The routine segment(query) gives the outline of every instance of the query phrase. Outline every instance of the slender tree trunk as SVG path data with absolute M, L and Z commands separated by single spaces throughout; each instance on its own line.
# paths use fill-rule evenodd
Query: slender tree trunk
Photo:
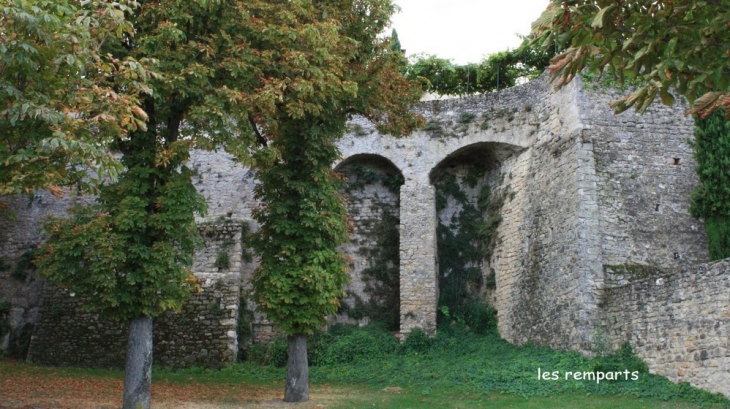
M 308 363 L 307 352 L 307 335 L 294 335 L 288 337 L 288 350 L 287 373 L 284 402 L 296 402 L 307 401 L 309 397 Z
M 152 318 L 148 316 L 141 316 L 132 320 L 130 324 L 125 373 L 124 388 L 123 409 L 150 409 L 151 402 L 152 350 L 153 340 L 152 327 Z

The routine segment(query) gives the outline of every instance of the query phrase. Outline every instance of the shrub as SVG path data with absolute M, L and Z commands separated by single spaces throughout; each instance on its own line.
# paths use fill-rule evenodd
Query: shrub
M 287 339 L 283 337 L 278 337 L 273 340 L 267 345 L 266 358 L 267 363 L 276 367 L 284 367 L 287 365 L 288 355 L 288 346 Z
M 612 354 L 605 357 L 600 357 L 595 359 L 594 362 L 593 370 L 597 372 L 611 372 L 628 370 L 630 373 L 636 371 L 643 374 L 648 373 L 648 367 L 642 360 L 633 354 L 632 347 L 627 343 L 625 343 L 617 350 Z
M 425 353 L 430 350 L 434 343 L 434 340 L 427 335 L 421 328 L 416 328 L 412 329 L 408 336 L 401 346 L 401 351 L 408 353 L 408 352 L 415 353 Z
M 467 124 L 471 122 L 476 116 L 476 114 L 469 112 L 461 112 L 457 122 L 463 124 Z
M 260 344 L 250 344 L 247 349 L 247 353 L 245 357 L 242 357 L 247 361 L 253 362 L 260 365 L 264 365 L 268 362 L 266 361 L 267 355 L 267 346 Z
M 225 270 L 229 268 L 230 266 L 229 256 L 227 252 L 223 251 L 222 251 L 218 253 L 218 254 L 214 264 L 219 270 Z
M 339 326 L 335 325 L 330 333 L 321 335 L 313 340 L 313 347 L 308 350 L 311 365 L 328 365 L 349 363 L 359 359 L 379 357 L 395 352 L 398 347 L 398 342 L 391 334 L 376 326 L 371 326 L 360 328 L 353 326 Z

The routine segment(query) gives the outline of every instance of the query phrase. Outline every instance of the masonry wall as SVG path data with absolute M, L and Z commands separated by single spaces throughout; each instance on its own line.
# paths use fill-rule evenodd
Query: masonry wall
M 654 104 L 641 116 L 630 111 L 615 116 L 607 104 L 624 93 L 595 89 L 589 86 L 578 94 L 581 121 L 585 122 L 593 160 L 595 183 L 592 187 L 598 207 L 594 221 L 600 244 L 600 259 L 604 288 L 600 296 L 601 324 L 595 327 L 596 335 L 607 330 L 613 349 L 628 341 L 637 355 L 646 361 L 651 372 L 666 376 L 674 382 L 689 382 L 696 386 L 730 396 L 727 380 L 730 376 L 728 325 L 730 321 L 730 290 L 727 260 L 708 264 L 699 264 L 708 261 L 707 241 L 702 220 L 693 219 L 688 211 L 690 195 L 697 183 L 692 149 L 689 143 L 693 133 L 693 119 L 682 114 L 687 104 L 680 100 L 672 107 Z
M 128 323 L 101 319 L 98 314 L 85 312 L 80 309 L 78 300 L 66 292 L 49 285 L 44 290 L 44 306 L 31 342 L 27 360 L 34 363 L 58 366 L 123 368 L 126 356 Z M 223 282 L 220 286 L 203 284 L 201 293 L 191 297 L 180 313 L 167 313 L 154 320 L 154 364 L 162 367 L 179 368 L 194 366 L 221 367 L 235 362 L 237 351 L 232 348 L 230 340 L 231 330 L 235 334 L 237 311 L 232 309 L 238 302 L 238 287 Z
M 201 290 L 199 294 L 193 294 L 179 313 L 167 312 L 153 321 L 154 345 L 153 355 L 155 364 L 163 367 L 178 368 L 194 366 L 221 367 L 235 362 L 238 353 L 237 332 L 239 313 L 240 279 L 238 274 L 231 274 L 229 269 L 215 266 L 218 255 L 222 252 L 230 252 L 229 267 L 240 267 L 240 246 L 241 226 L 234 223 L 217 225 L 208 225 L 201 228 L 206 239 L 206 246 L 196 254 L 196 264 Z M 83 311 L 81 299 L 48 283 L 43 290 L 41 313 L 32 337 L 27 359 L 32 362 L 47 365 L 89 367 L 110 367 L 123 368 L 125 363 L 128 322 L 103 319 L 98 313 Z
M 607 288 L 605 294 L 605 324 L 614 348 L 628 341 L 637 355 L 646 361 L 652 373 L 666 376 L 674 382 L 688 382 L 697 387 L 730 396 L 730 295 L 730 260 L 702 264 L 668 272 L 636 268 L 614 268 L 613 273 L 621 274 L 623 283 Z
M 589 351 L 592 344 L 592 330 L 596 317 L 597 298 L 593 295 L 594 280 L 599 278 L 591 271 L 582 269 L 584 253 L 588 250 L 579 235 L 581 220 L 579 216 L 583 205 L 579 194 L 578 183 L 579 156 L 583 148 L 583 142 L 579 135 L 557 135 L 533 147 L 529 153 L 531 177 L 521 183 L 524 191 L 519 215 L 508 214 L 510 222 L 517 218 L 523 221 L 519 229 L 522 247 L 515 253 L 497 253 L 500 257 L 504 255 L 512 259 L 513 266 L 512 275 L 506 280 L 498 275 L 498 291 L 511 290 L 508 296 L 509 307 L 500 309 L 499 330 L 505 339 L 519 344 L 531 342 L 556 348 Z
M 390 163 L 405 179 L 398 195 L 385 195 L 386 188 L 374 183 L 355 195 L 350 211 L 354 221 L 378 217 L 372 210 L 373 198 L 399 206 L 401 337 L 417 327 L 435 333 L 438 296 L 435 192 L 429 176 L 445 160 L 471 150 L 485 149 L 498 164 L 492 174 L 504 176 L 511 193 L 503 208 L 497 246 L 488 264 L 496 273 L 495 303 L 501 336 L 516 344 L 529 342 L 591 354 L 596 348 L 602 325 L 610 325 L 613 345 L 628 339 L 649 363 L 651 370 L 679 379 L 691 375 L 698 385 L 723 392 L 720 374 L 728 370 L 725 329 L 727 316 L 727 272 L 727 263 L 699 264 L 708 261 L 703 223 L 688 216 L 689 194 L 697 180 L 688 140 L 692 134 L 692 120 L 682 115 L 683 107 L 652 106 L 642 118 L 630 113 L 614 116 L 607 104 L 621 94 L 582 88 L 579 79 L 557 92 L 542 79 L 503 91 L 478 97 L 425 103 L 416 108 L 430 124 L 405 138 L 377 134 L 373 125 L 358 117 L 349 123 L 349 132 L 338 144 L 345 162 L 360 155 L 377 155 Z M 194 309 L 205 326 L 218 320 L 226 326 L 234 319 L 234 297 L 244 296 L 246 310 L 254 307 L 250 297 L 250 281 L 257 262 L 244 259 L 246 244 L 231 247 L 212 236 L 212 244 L 197 256 L 195 270 L 206 281 L 204 297 Z M 250 215 L 257 204 L 253 196 L 256 175 L 222 153 L 195 153 L 189 163 L 197 175 L 193 181 L 209 203 L 209 216 L 199 218 L 199 223 L 222 221 L 224 225 L 248 222 L 255 231 Z M 13 203 L 20 215 L 16 225 L 0 221 L 0 255 L 12 263 L 41 239 L 36 227 L 41 215 L 62 212 L 73 196 L 58 202 L 41 194 L 29 205 L 20 198 Z M 29 279 L 0 287 L 0 302 L 12 298 L 17 317 L 33 322 L 37 318 L 41 285 Z M 359 276 L 367 265 L 359 250 L 373 245 L 357 230 L 348 252 L 354 257 L 352 292 L 367 296 Z M 273 324 L 257 313 L 249 323 L 252 341 L 265 342 L 276 334 Z M 242 256 L 225 272 L 211 266 L 223 249 Z M 627 272 L 670 272 L 661 281 L 633 276 Z M 175 348 L 188 343 L 183 335 L 160 342 Z M 230 325 L 225 332 L 228 347 L 219 351 L 236 350 Z M 684 337 L 683 353 L 667 339 Z M 205 314 L 216 311 L 216 303 L 230 314 L 218 317 Z M 215 292 L 220 277 L 231 292 Z M 65 334 L 61 344 L 80 338 Z M 0 279 L 12 282 L 7 272 L 0 272 Z M 51 332 L 39 332 L 39 338 L 50 337 Z M 185 331 L 170 327 L 174 335 Z
M 397 270 L 399 263 L 399 253 L 397 228 L 400 216 L 399 193 L 403 178 L 399 170 L 390 162 L 380 156 L 362 156 L 350 158 L 335 169 L 346 178 L 347 186 L 343 191 L 352 229 L 349 242 L 344 244 L 339 248 L 350 257 L 350 280 L 345 289 L 347 296 L 342 300 L 344 304 L 332 322 L 366 324 L 372 319 L 381 319 L 385 317 L 370 317 L 369 314 L 382 310 L 379 306 L 387 304 L 392 308 L 399 309 L 399 288 L 389 285 L 391 280 L 386 280 L 385 284 L 373 277 L 374 268 L 387 269 L 394 272 L 397 280 Z M 387 321 L 394 321 L 397 328 L 397 315 L 388 314 Z
M 494 263 L 497 274 L 497 304 L 500 334 L 508 341 L 519 344 L 531 342 L 556 348 L 578 350 L 588 353 L 591 349 L 594 325 L 597 319 L 598 287 L 601 280 L 600 262 L 596 263 L 600 249 L 599 241 L 592 236 L 594 215 L 596 208 L 595 199 L 589 190 L 592 181 L 590 147 L 587 142 L 585 125 L 580 121 L 578 108 L 575 104 L 577 90 L 573 84 L 556 93 L 547 87 L 541 89 L 533 110 L 535 116 L 532 122 L 534 139 L 527 150 L 504 161 L 502 171 L 512 176 L 511 186 L 515 193 L 513 199 L 504 206 L 504 220 L 500 229 L 500 246 L 496 248 Z
M 0 302 L 8 302 L 11 307 L 8 316 L 10 332 L 0 339 L 0 351 L 17 358 L 24 358 L 27 352 L 31 335 L 38 319 L 42 299 L 43 281 L 37 278 L 30 260 L 32 253 L 41 241 L 39 225 L 43 218 L 49 215 L 63 215 L 70 205 L 88 203 L 88 198 L 71 194 L 63 198 L 58 198 L 45 191 L 40 191 L 31 197 L 2 198 L 14 212 L 16 216 L 13 221 L 0 217 L 0 286 Z
M 690 196 L 698 182 L 692 150 L 689 141 L 693 135 L 693 118 L 682 114 L 687 104 L 680 100 L 672 107 L 667 107 L 656 101 L 642 116 L 629 111 L 616 116 L 607 104 L 623 95 L 615 90 L 594 90 L 590 88 L 579 93 L 581 119 L 590 130 L 590 138 L 594 148 L 597 199 L 600 208 L 599 227 L 601 236 L 603 264 L 637 263 L 664 268 L 676 268 L 709 261 L 703 222 L 689 215 Z

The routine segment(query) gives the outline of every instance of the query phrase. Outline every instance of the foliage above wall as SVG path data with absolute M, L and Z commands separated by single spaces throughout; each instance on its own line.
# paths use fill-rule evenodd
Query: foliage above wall
M 420 77 L 426 78 L 429 83 L 424 85 L 424 91 L 442 95 L 465 95 L 490 92 L 513 86 L 524 80 L 533 79 L 540 75 L 548 64 L 552 54 L 531 46 L 528 39 L 524 38 L 522 43 L 517 49 L 504 51 L 489 56 L 479 63 L 473 63 L 462 65 L 455 65 L 449 60 L 430 55 L 419 56 L 410 62 L 407 72 L 407 76 L 414 79 Z
M 665 2 L 643 1 L 591 1 L 569 2 L 561 0 L 551 0 L 547 8 L 532 26 L 533 44 L 552 51 L 558 47 L 564 50 L 554 57 L 549 68 L 554 84 L 558 86 L 568 83 L 586 67 L 591 71 L 602 72 L 607 69 L 620 78 L 631 77 L 638 78 L 643 84 L 635 90 L 610 104 L 619 113 L 634 106 L 637 111 L 644 112 L 658 95 L 666 106 L 674 103 L 674 94 L 682 95 L 695 105 L 690 111 L 705 117 L 717 109 L 723 111 L 726 118 L 730 119 L 730 78 L 727 61 L 728 23 L 728 3 L 723 1 L 678 0 Z

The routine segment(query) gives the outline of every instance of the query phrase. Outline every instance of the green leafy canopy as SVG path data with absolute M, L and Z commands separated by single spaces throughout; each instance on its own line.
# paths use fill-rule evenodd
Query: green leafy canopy
M 254 157 L 261 183 L 255 190 L 261 206 L 253 216 L 261 224 L 255 248 L 261 258 L 260 268 L 254 273 L 255 296 L 260 308 L 288 335 L 311 334 L 325 324 L 325 317 L 337 313 L 348 277 L 348 259 L 336 248 L 348 239 L 348 223 L 346 210 L 339 192 L 341 178 L 330 168 L 340 155 L 334 142 L 344 134 L 346 120 L 352 115 L 360 114 L 376 123 L 381 130 L 396 135 L 406 134 L 424 121 L 408 110 L 421 96 L 420 82 L 408 80 L 401 74 L 407 63 L 399 50 L 394 50 L 390 40 L 378 36 L 387 26 L 395 7 L 390 0 L 346 1 L 340 0 L 322 4 L 301 0 L 285 6 L 277 14 L 264 11 L 278 8 L 278 3 L 265 3 L 269 9 L 252 7 L 251 13 L 259 19 L 251 44 L 256 55 L 269 56 L 277 63 L 262 65 L 262 70 L 277 86 L 272 90 L 267 82 L 258 92 L 277 95 L 254 114 L 255 127 L 263 144 Z M 287 16 L 284 35 L 280 35 L 280 16 Z
M 493 54 L 476 64 L 457 65 L 448 60 L 434 56 L 420 55 L 413 58 L 406 71 L 407 77 L 414 80 L 420 78 L 427 80 L 424 84 L 424 89 L 440 95 L 464 95 L 478 93 L 484 93 L 513 86 L 517 84 L 521 79 L 533 79 L 540 75 L 549 64 L 551 53 L 532 46 L 527 38 L 523 38 L 523 42 L 518 48 Z
M 95 206 L 81 206 L 71 209 L 69 218 L 48 218 L 42 226 L 49 237 L 40 249 L 41 256 L 35 261 L 46 277 L 83 298 L 83 306 L 90 310 L 95 309 L 110 317 L 129 319 L 144 315 L 155 317 L 167 310 L 179 310 L 192 291 L 198 290 L 197 280 L 186 266 L 192 265 L 192 255 L 199 236 L 193 212 L 205 213 L 205 203 L 191 183 L 192 171 L 183 165 L 188 153 L 186 148 L 178 150 L 167 166 L 154 166 L 155 134 L 146 131 L 127 143 L 137 149 L 138 154 L 133 153 L 130 146 L 119 146 L 126 154 L 121 158 L 126 170 L 115 183 L 101 187 Z
M 727 62 L 730 39 L 730 9 L 726 1 L 712 0 L 644 0 L 632 1 L 610 0 L 573 1 L 551 0 L 549 6 L 532 26 L 532 43 L 547 49 L 560 48 L 564 50 L 553 58 L 549 70 L 553 82 L 559 86 L 566 84 L 585 68 L 599 72 L 609 69 L 617 78 L 640 78 L 642 86 L 611 104 L 618 113 L 633 107 L 639 112 L 644 112 L 657 96 L 667 105 L 674 103 L 674 93 L 685 96 L 693 105 L 689 112 L 704 118 L 717 109 L 723 110 L 726 118 L 730 118 L 730 67 Z
M 147 116 L 139 106 L 139 96 L 152 92 L 145 82 L 153 75 L 145 68 L 148 61 L 114 57 L 102 51 L 103 46 L 112 39 L 131 35 L 134 30 L 126 17 L 137 4 L 134 0 L 111 2 L 94 0 L 80 3 L 73 1 L 12 0 L 3 2 L 0 12 L 0 141 L 0 195 L 32 194 L 38 189 L 47 188 L 55 195 L 63 195 L 63 186 L 74 185 L 89 191 L 100 182 L 103 175 L 114 177 L 120 169 L 119 164 L 107 151 L 108 143 L 130 131 L 145 129 Z

